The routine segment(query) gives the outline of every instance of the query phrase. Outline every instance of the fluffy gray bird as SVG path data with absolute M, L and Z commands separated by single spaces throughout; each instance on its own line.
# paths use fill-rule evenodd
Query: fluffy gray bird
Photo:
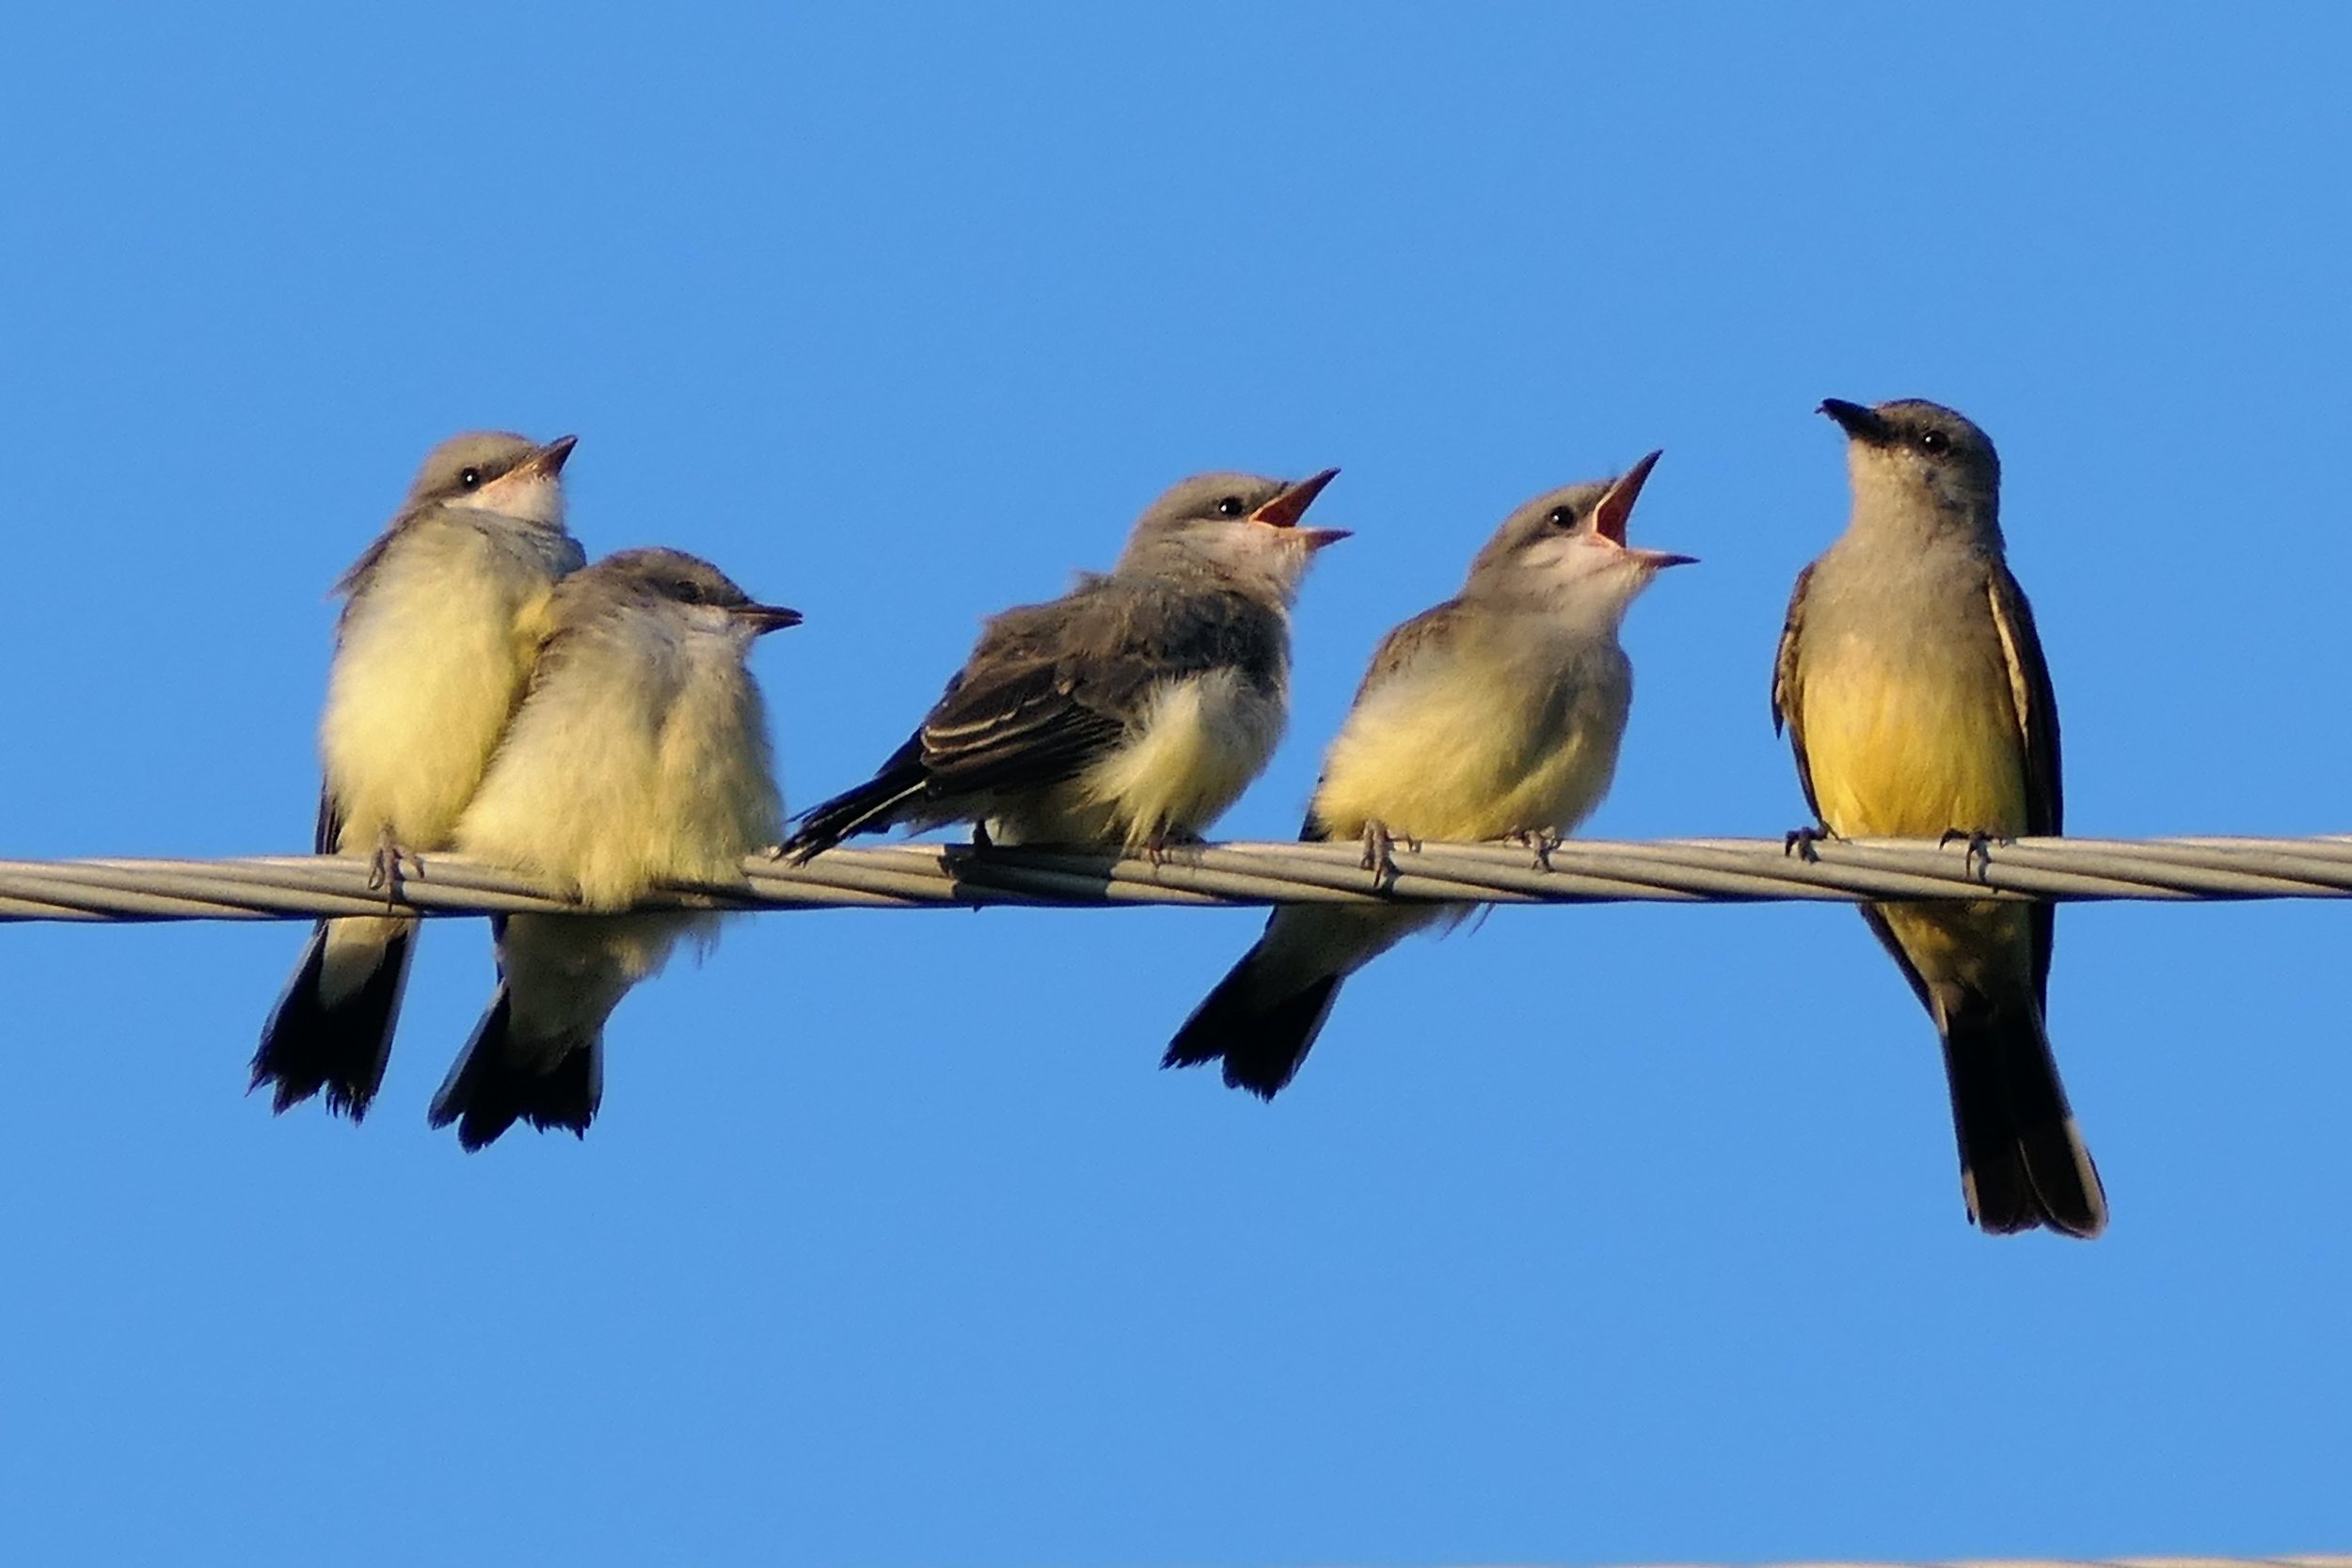
M 906 823 L 920 829 L 970 820 L 989 842 L 1157 846 L 1196 836 L 1223 813 L 1267 763 L 1286 721 L 1290 605 L 1313 554 L 1347 533 L 1298 524 L 1335 469 L 1295 483 L 1226 472 L 1196 476 L 1175 485 L 1140 516 L 1115 568 L 1049 603 L 1016 608 L 992 618 L 969 659 L 918 729 L 870 781 L 813 809 L 782 853 L 804 860 L 851 835 Z
M 1326 761 L 1301 838 L 1365 841 L 1367 868 L 1385 870 L 1390 841 L 1518 839 L 1547 847 L 1588 815 L 1610 787 L 1631 700 L 1631 668 L 1617 638 L 1624 612 L 1660 570 L 1693 558 L 1628 546 L 1627 526 L 1635 501 L 1660 453 L 1649 453 L 1619 479 L 1556 489 L 1517 509 L 1474 559 L 1461 594 L 1397 626 L 1382 642 Z M 1471 906 L 1397 905 L 1391 907 L 1291 905 L 1275 911 L 1261 940 L 1184 1023 L 1163 1059 L 1164 1068 L 1223 1060 L 1225 1083 L 1269 1099 L 1290 1082 L 1321 1030 L 1344 979 L 1412 931 L 1464 917 Z
M 755 639 L 801 621 L 798 611 L 756 603 L 708 562 L 672 549 L 620 551 L 565 578 L 552 594 L 527 695 L 453 836 L 463 852 L 573 890 L 584 911 L 622 911 L 664 882 L 739 883 L 744 855 L 774 843 L 783 820 L 761 695 L 745 663 Z M 628 989 L 660 970 L 680 939 L 715 940 L 720 914 L 670 911 L 591 915 L 512 915 L 493 920 L 501 984 L 431 1105 L 431 1125 L 456 1123 L 466 1148 L 481 1148 L 517 1120 L 584 1133 L 600 1102 L 602 1027 Z
M 565 530 L 561 472 L 577 438 L 568 436 L 542 446 L 510 433 L 467 433 L 429 452 L 394 520 L 336 585 L 344 596 L 320 738 L 325 771 L 315 851 L 373 856 L 387 883 L 395 879 L 401 852 L 443 849 L 520 697 L 539 631 L 536 620 L 557 580 L 583 563 L 583 551 Z M 252 1064 L 252 1085 L 274 1085 L 273 1108 L 279 1112 L 325 1089 L 328 1109 L 360 1119 L 382 1081 L 417 932 L 414 920 L 349 917 L 320 923 L 266 1026 Z
M 1915 399 L 1867 407 L 1831 399 L 1820 409 L 1846 431 L 1853 508 L 1846 532 L 1797 578 L 1777 654 L 1772 692 L 1775 723 L 1788 726 L 1804 795 L 1825 831 L 1840 836 L 1963 834 L 1978 840 L 2062 832 L 2059 733 L 2054 691 L 2026 596 L 2007 568 L 1998 515 L 1999 461 L 1985 433 L 1953 410 Z M 2096 1237 L 2107 1222 L 2104 1189 L 2068 1106 L 2043 1022 L 2055 921 L 2049 903 L 1866 903 L 1861 912 L 1938 1025 L 1970 1219 L 1991 1233 L 2045 1227 L 2074 1237 Z

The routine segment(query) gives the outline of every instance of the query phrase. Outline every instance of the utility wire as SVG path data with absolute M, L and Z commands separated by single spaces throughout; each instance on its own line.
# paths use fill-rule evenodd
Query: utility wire
M 2352 896 L 2352 836 L 2306 838 L 2204 837 L 2133 840 L 2032 838 L 1971 846 L 1957 840 L 1825 840 L 1792 851 L 1778 839 L 1567 840 L 1543 857 L 1518 844 L 1397 844 L 1378 886 L 1357 844 L 1244 843 L 1172 847 L 1157 859 L 1100 850 L 989 848 L 927 844 L 828 851 L 803 866 L 753 856 L 739 885 L 669 889 L 642 907 L 737 909 L 1198 906 L 1456 901 L 1508 903 L 1846 901 L 1867 899 L 2229 900 Z M 0 861 L 0 921 L 144 921 L 562 911 L 576 906 L 532 879 L 448 854 L 406 855 L 389 888 L 365 857 Z

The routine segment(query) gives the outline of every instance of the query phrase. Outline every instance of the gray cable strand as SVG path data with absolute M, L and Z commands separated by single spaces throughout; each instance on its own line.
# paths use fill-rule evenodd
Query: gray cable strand
M 969 847 L 924 843 L 827 852 L 803 866 L 755 855 L 739 885 L 665 889 L 644 907 L 722 909 L 1240 906 L 1300 903 L 1455 902 L 1511 903 L 1844 901 L 1866 899 L 2231 900 L 2352 896 L 2352 837 L 2173 837 L 2145 840 L 2044 838 L 1994 843 L 1979 852 L 1955 840 L 1820 840 L 1809 858 L 1774 840 L 1721 838 L 1648 841 L 1566 840 L 1544 859 L 1518 844 L 1400 844 L 1393 849 L 1394 875 L 1377 889 L 1357 844 L 1240 843 L 1173 847 L 1157 859 L 1102 850 Z M 372 865 L 364 857 L 262 857 L 226 860 L 115 859 L 0 862 L 0 921 L 146 921 L 566 911 L 576 905 L 528 878 L 447 854 L 404 855 L 394 887 L 371 886 Z

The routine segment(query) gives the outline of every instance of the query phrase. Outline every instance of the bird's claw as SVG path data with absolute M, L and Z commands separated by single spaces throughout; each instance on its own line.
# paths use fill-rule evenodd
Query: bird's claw
M 1518 830 L 1508 835 L 1508 841 L 1532 849 L 1534 857 L 1531 868 L 1548 873 L 1552 870 L 1551 854 L 1565 842 L 1562 834 L 1549 830 Z
M 1399 874 L 1393 856 L 1393 847 L 1398 841 L 1384 824 L 1376 819 L 1367 819 L 1361 836 L 1363 850 L 1361 868 L 1372 873 L 1375 892 L 1384 892 L 1395 882 Z M 1418 842 L 1405 840 L 1409 849 L 1418 850 Z
M 399 903 L 403 899 L 404 854 L 388 827 L 380 832 L 377 843 L 370 857 L 367 891 L 384 893 L 388 906 Z M 417 863 L 421 872 L 421 861 Z
M 1143 853 L 1151 864 L 1156 869 L 1168 860 L 1172 849 L 1200 844 L 1202 840 L 1199 834 L 1176 830 L 1163 826 L 1143 842 Z
M 1836 835 L 1824 828 L 1807 826 L 1789 831 L 1784 837 L 1784 857 L 1791 855 L 1807 863 L 1818 863 L 1819 856 L 1816 847 L 1819 843 L 1834 839 Z
M 1938 839 L 1939 847 L 1947 847 L 1955 841 L 1964 841 L 1963 876 L 1981 881 L 1987 880 L 1991 848 L 1995 845 L 2005 845 L 2014 841 L 1981 829 L 1971 830 L 1948 829 Z

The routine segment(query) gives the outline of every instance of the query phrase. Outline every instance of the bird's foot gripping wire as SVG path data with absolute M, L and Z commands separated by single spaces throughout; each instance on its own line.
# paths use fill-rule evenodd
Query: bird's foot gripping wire
M 379 832 L 377 842 L 370 857 L 367 887 L 370 892 L 383 892 L 389 906 L 398 904 L 403 898 L 404 852 L 395 840 L 388 824 Z
M 1548 829 L 1518 830 L 1507 835 L 1508 841 L 1532 850 L 1534 858 L 1530 868 L 1549 873 L 1552 870 L 1551 855 L 1565 841 L 1562 834 Z
M 1143 842 L 1141 847 L 1146 858 L 1155 869 L 1166 863 L 1174 849 L 1198 846 L 1205 842 L 1198 833 L 1174 830 L 1163 825 Z
M 1957 841 L 1964 841 L 1963 876 L 1972 877 L 1980 881 L 1986 880 L 1990 863 L 1990 852 L 1993 847 L 2013 843 L 2013 839 L 1980 829 L 1972 830 L 1947 829 L 1939 838 L 1939 847 L 1947 847 Z
M 1834 841 L 1837 835 L 1823 827 L 1807 826 L 1789 831 L 1784 837 L 1784 856 L 1791 855 L 1807 863 L 1816 863 L 1820 860 L 1816 847 L 1820 842 Z
M 1399 874 L 1393 856 L 1394 847 L 1401 843 L 1409 852 L 1418 853 L 1422 847 L 1420 840 L 1393 835 L 1387 826 L 1377 819 L 1366 819 L 1361 835 L 1363 849 L 1361 868 L 1373 874 L 1373 884 L 1375 892 L 1385 892 L 1396 882 Z

